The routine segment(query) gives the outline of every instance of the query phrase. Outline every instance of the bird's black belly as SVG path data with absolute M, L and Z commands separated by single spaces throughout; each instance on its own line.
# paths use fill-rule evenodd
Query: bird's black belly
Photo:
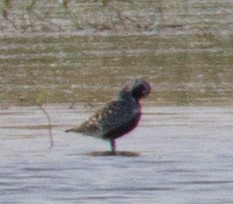
M 138 116 L 133 118 L 129 121 L 109 131 L 103 135 L 103 138 L 106 139 L 115 139 L 120 137 L 133 130 L 137 125 L 140 118 L 140 113 Z

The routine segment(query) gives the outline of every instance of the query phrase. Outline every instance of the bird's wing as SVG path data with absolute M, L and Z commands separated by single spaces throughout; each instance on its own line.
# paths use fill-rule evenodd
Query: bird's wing
M 79 126 L 77 126 L 71 129 L 67 130 L 67 132 L 71 131 L 72 132 L 78 132 L 82 134 L 97 137 L 107 138 L 110 137 L 117 137 L 124 134 L 124 133 L 128 132 L 128 129 L 134 129 L 130 126 L 133 126 L 132 122 L 137 122 L 140 116 L 140 111 L 138 107 L 126 101 L 112 101 L 104 107 L 98 111 L 86 121 L 84 122 Z M 122 133 L 118 132 L 121 131 Z
M 91 116 L 88 120 L 84 122 L 80 125 L 72 128 L 72 129 L 67 130 L 66 132 L 77 132 L 85 135 L 97 137 L 101 135 L 101 130 L 98 123 L 96 116 L 98 114 L 94 114 L 96 115 Z

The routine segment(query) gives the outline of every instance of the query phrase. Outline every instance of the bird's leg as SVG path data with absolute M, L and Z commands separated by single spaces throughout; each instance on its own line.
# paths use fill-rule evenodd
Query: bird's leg
M 110 141 L 112 154 L 115 155 L 116 153 L 116 146 L 115 141 L 116 140 L 112 139 Z

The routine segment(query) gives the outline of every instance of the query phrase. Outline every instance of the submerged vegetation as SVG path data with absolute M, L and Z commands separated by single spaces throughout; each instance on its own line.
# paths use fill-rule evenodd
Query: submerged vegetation
M 76 31 L 91 30 L 94 32 L 100 31 L 123 32 L 123 31 L 132 32 L 148 31 L 150 32 L 154 30 L 156 19 L 156 6 L 155 8 L 156 1 L 152 1 L 148 4 L 138 1 L 119 1 L 105 0 L 95 1 L 91 0 L 87 1 L 65 0 L 56 1 L 52 0 L 46 1 L 46 3 L 36 0 L 17 1 L 5 0 L 0 5 L 2 8 L 2 14 L 3 18 L 0 27 L 4 30 L 18 31 L 45 32 L 57 31 L 64 32 L 71 32 Z M 15 11 L 17 8 L 17 14 Z

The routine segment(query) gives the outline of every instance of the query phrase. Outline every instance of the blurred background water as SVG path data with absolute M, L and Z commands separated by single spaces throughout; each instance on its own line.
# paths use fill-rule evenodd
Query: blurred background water
M 232 39 L 233 29 L 233 4 L 231 0 L 217 1 L 188 1 L 184 0 L 176 1 L 100 1 L 51 1 L 44 2 L 28 0 L 26 1 L 13 1 L 5 12 L 7 16 L 1 18 L 0 23 L 1 32 L 0 37 L 1 52 L 0 56 L 1 90 L 0 94 L 1 104 L 26 105 L 34 105 L 39 91 L 44 91 L 47 97 L 45 102 L 49 103 L 85 101 L 92 102 L 96 100 L 103 102 L 110 100 L 115 92 L 130 79 L 138 77 L 144 77 L 153 83 L 154 90 L 150 100 L 161 105 L 194 105 L 212 104 L 223 105 L 232 103 L 233 57 L 233 43 Z M 2 1 L 1 9 L 4 6 Z
M 232 177 L 233 167 L 232 134 L 233 68 L 233 2 L 229 0 L 206 0 L 202 1 L 190 0 L 113 1 L 109 0 L 96 1 L 52 0 L 44 2 L 35 0 L 14 1 L 6 0 L 0 2 L 1 13 L 0 22 L 0 151 L 1 168 L 0 175 L 0 203 L 65 203 L 196 203 L 233 203 L 232 191 L 233 185 Z M 149 98 L 144 101 L 143 117 L 139 127 L 129 135 L 118 141 L 118 149 L 140 153 L 139 157 L 94 157 L 87 154 L 93 151 L 104 151 L 109 149 L 108 143 L 93 138 L 63 133 L 64 129 L 80 123 L 93 112 L 109 100 L 113 99 L 122 86 L 128 81 L 141 76 L 151 82 L 153 90 Z M 42 110 L 42 105 L 49 114 L 53 131 L 54 147 L 50 148 L 48 120 Z

